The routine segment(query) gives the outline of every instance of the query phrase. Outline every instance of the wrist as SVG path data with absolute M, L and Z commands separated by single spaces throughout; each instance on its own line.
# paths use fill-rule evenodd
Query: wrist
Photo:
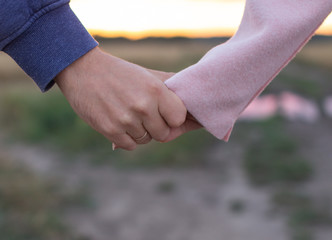
M 54 80 L 63 93 L 66 93 L 74 88 L 76 88 L 80 79 L 83 79 L 82 76 L 89 74 L 88 69 L 90 69 L 96 62 L 99 56 L 103 52 L 98 48 L 100 47 L 95 47 L 79 58 L 72 63 L 64 69 L 56 76 Z
M 35 81 L 42 91 L 46 91 L 53 85 L 55 76 L 69 65 L 96 46 L 98 44 L 86 30 L 71 10 L 68 4 L 50 11 L 39 17 L 20 35 L 8 44 L 3 50 L 16 61 L 21 68 Z

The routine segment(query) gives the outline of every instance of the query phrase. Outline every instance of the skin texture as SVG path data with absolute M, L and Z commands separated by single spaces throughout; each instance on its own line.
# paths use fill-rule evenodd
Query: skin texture
M 165 140 L 164 142 L 169 142 L 190 131 L 196 130 L 203 127 L 190 113 L 187 113 L 187 116 L 185 121 L 181 126 L 174 128 L 172 128 L 169 135 Z
M 54 79 L 76 113 L 93 128 L 102 134 L 119 148 L 130 150 L 134 150 L 138 144 L 145 144 L 149 142 L 153 139 L 163 142 L 173 140 L 174 136 L 178 136 L 181 131 L 185 126 L 187 111 L 181 100 L 162 83 L 174 74 L 172 73 L 166 73 L 147 69 L 115 57 L 105 53 L 97 47 L 92 50 L 69 66 Z M 134 140 L 143 137 L 146 131 L 149 133 L 144 139 L 137 141 Z

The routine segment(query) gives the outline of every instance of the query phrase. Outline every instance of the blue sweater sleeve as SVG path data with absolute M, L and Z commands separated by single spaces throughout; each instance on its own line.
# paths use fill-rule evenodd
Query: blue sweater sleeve
M 70 8 L 68 4 L 69 0 L 0 0 L 0 38 L 0 50 L 4 51 L 15 60 L 18 64 L 37 84 L 42 91 L 48 90 L 54 83 L 55 76 L 72 63 L 79 58 L 98 45 L 98 44 L 85 29 Z

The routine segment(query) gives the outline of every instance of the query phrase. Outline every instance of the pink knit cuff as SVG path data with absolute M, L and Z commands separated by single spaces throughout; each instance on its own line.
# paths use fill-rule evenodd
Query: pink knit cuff
M 182 99 L 188 110 L 208 131 L 218 138 L 227 141 L 235 122 L 239 116 L 252 100 L 260 94 L 270 82 L 307 42 L 332 10 L 332 0 L 247 0 L 245 11 L 239 30 L 229 41 L 212 49 L 196 64 L 185 69 L 166 81 L 167 86 L 172 90 Z

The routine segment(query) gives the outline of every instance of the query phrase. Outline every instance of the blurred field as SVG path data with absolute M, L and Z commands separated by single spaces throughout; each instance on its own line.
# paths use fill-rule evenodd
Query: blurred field
M 314 64 L 323 67 L 327 69 L 331 69 L 332 67 L 332 48 L 331 41 L 324 41 L 320 42 L 313 42 L 307 46 L 304 50 L 299 53 L 298 58 L 300 60 L 302 60 L 310 64 Z
M 25 167 L 9 158 L 1 155 L 0 160 L 0 223 L 1 239 L 10 239 L 14 240 L 25 239 L 30 239 L 41 240 L 46 239 L 55 240 L 59 239 L 70 240 L 84 239 L 77 236 L 76 237 L 64 222 L 62 216 L 69 207 L 78 207 L 82 201 L 77 200 L 82 197 L 79 192 L 69 192 L 61 186 L 61 188 L 55 180 L 44 179 Z
M 7 55 L 0 53 L 0 176 L 0 230 L 7 229 L 6 239 L 69 239 L 78 239 L 73 235 L 87 235 L 86 239 L 107 240 L 111 235 L 114 240 L 191 239 L 228 239 L 242 240 L 244 235 L 249 240 L 281 239 L 302 240 L 330 240 L 332 236 L 331 214 L 332 192 L 330 186 L 332 167 L 332 150 L 330 146 L 332 139 L 332 119 L 322 112 L 317 123 L 293 122 L 278 115 L 269 119 L 257 121 L 240 121 L 235 127 L 230 143 L 225 144 L 217 140 L 203 130 L 190 133 L 168 144 L 152 143 L 133 152 L 111 151 L 111 144 L 76 116 L 60 92 L 56 87 L 46 94 L 41 94 L 37 88 Z M 102 48 L 111 54 L 152 69 L 176 72 L 198 61 L 207 50 L 227 39 L 179 39 L 148 39 L 137 41 L 122 39 L 99 39 Z M 324 99 L 332 94 L 332 39 L 314 39 L 264 92 L 278 95 L 286 89 L 313 101 L 321 112 Z M 90 195 L 74 198 L 73 205 L 79 205 L 81 199 L 92 198 L 94 209 L 72 210 L 72 205 L 62 204 L 68 197 L 59 190 L 49 190 L 49 183 L 61 188 L 64 182 L 76 190 L 82 187 L 91 189 Z M 43 215 L 35 224 L 31 224 L 31 219 L 36 217 L 28 208 L 36 209 L 41 197 L 46 204 L 37 209 Z M 41 174 L 37 166 L 44 162 L 53 164 Z M 23 163 L 18 170 L 10 164 L 12 157 Z M 28 214 L 18 215 L 14 210 L 23 207 Z M 16 220 L 22 231 L 9 228 Z M 59 183 L 49 179 L 49 175 L 61 178 Z M 37 172 L 24 169 L 24 163 Z M 49 200 L 48 195 L 57 201 L 55 205 Z M 11 158 L 1 157 L 4 151 Z M 36 196 L 27 198 L 25 194 Z M 53 209 L 57 212 L 55 219 Z

